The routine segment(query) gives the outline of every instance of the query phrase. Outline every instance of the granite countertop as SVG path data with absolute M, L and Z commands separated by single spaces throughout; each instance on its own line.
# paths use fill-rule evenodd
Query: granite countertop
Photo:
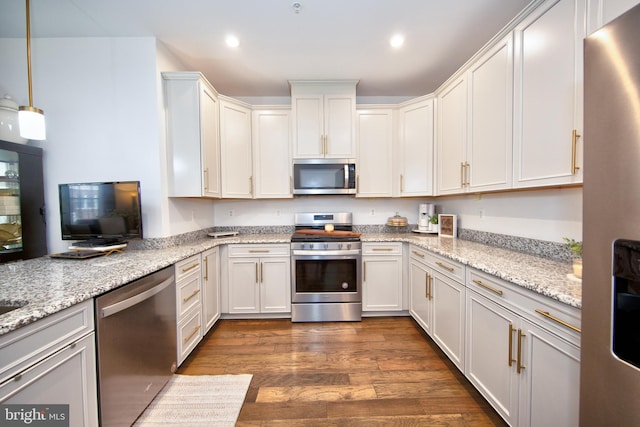
M 213 247 L 227 244 L 270 243 L 289 243 L 291 234 L 248 234 L 224 238 L 203 238 L 197 242 L 161 249 L 137 250 L 128 249 L 124 252 L 102 257 L 80 260 L 53 259 L 48 257 L 0 265 L 0 305 L 26 305 L 0 316 L 0 336 L 71 306 L 94 297 Z M 570 264 L 485 245 L 469 241 L 408 233 L 365 233 L 361 236 L 362 242 L 405 242 L 414 244 L 431 251 L 577 308 L 581 308 L 581 285 L 570 281 L 567 276 L 571 271 Z

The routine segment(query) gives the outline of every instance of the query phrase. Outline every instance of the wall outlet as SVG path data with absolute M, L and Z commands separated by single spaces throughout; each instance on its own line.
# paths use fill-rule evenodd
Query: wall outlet
M 233 217 L 234 215 L 234 210 L 229 210 L 228 213 L 229 217 Z
M 375 215 L 375 210 L 373 209 L 370 210 L 370 215 L 373 216 Z
M 480 209 L 479 211 L 479 215 L 480 219 L 483 219 L 484 217 L 484 209 Z

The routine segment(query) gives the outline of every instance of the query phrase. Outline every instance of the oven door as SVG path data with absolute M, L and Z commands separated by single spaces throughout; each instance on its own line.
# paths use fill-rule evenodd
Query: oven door
M 315 250 L 293 250 L 292 255 L 292 303 L 327 302 L 361 302 L 362 298 L 361 287 L 361 259 L 360 250 L 319 251 Z

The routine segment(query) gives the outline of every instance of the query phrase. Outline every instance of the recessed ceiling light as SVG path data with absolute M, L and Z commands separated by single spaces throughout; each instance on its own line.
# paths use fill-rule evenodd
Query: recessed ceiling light
M 390 40 L 390 44 L 393 48 L 397 48 L 401 47 L 404 43 L 405 40 L 403 35 L 401 34 L 397 34 L 393 36 L 392 36 Z
M 240 43 L 238 38 L 236 36 L 232 35 L 228 35 L 225 39 L 225 41 L 228 47 L 232 48 L 236 48 L 238 47 Z

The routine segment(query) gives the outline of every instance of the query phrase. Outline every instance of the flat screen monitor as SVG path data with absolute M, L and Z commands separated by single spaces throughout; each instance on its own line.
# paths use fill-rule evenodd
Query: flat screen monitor
M 108 182 L 59 184 L 59 192 L 62 240 L 89 240 L 102 243 L 119 243 L 136 238 L 142 238 L 142 224 L 140 190 L 140 181 L 126 181 L 124 182 Z

